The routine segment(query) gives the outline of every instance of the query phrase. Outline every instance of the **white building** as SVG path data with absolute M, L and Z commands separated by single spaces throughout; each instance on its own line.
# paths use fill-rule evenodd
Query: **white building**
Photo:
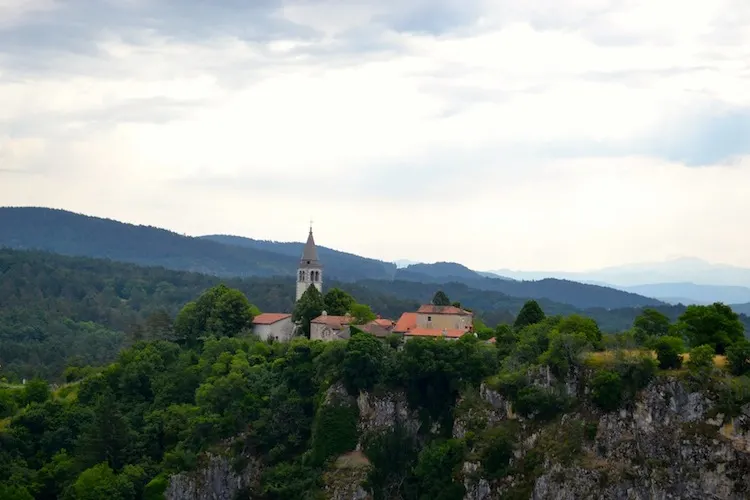
M 294 327 L 290 314 L 284 313 L 262 313 L 254 318 L 252 324 L 252 332 L 263 340 L 273 339 L 277 341 L 290 341 L 293 335 Z

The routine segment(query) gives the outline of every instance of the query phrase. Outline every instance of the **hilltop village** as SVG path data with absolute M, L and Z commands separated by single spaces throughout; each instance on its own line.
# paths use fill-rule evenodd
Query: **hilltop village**
M 330 315 L 325 311 L 310 321 L 310 339 L 315 340 L 322 340 L 326 341 L 349 338 L 353 331 L 364 331 L 382 339 L 392 334 L 400 335 L 406 340 L 417 337 L 443 337 L 449 339 L 456 339 L 469 332 L 473 332 L 473 312 L 451 305 L 423 304 L 417 311 L 405 312 L 396 320 L 379 317 L 363 324 L 357 324 L 352 315 Z M 319 258 L 311 226 L 301 257 L 297 274 L 296 299 L 297 303 L 311 286 L 323 293 L 324 266 Z M 291 313 L 262 313 L 253 319 L 253 333 L 265 340 L 289 341 L 299 327 L 293 321 Z

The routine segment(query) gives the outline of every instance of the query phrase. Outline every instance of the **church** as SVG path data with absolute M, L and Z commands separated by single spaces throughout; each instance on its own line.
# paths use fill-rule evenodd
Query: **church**
M 441 337 L 452 341 L 473 330 L 473 313 L 460 308 L 423 305 L 417 312 L 405 312 L 397 322 L 388 319 L 378 318 L 366 324 L 358 325 L 352 323 L 353 318 L 349 315 L 341 316 L 328 315 L 324 310 L 319 317 L 312 319 L 310 327 L 310 339 L 324 340 L 349 339 L 352 329 L 368 332 L 377 337 L 383 338 L 394 333 L 403 336 L 404 340 L 417 337 Z M 315 286 L 319 292 L 323 293 L 323 265 L 319 258 L 311 226 L 301 256 L 296 277 L 296 303 L 310 286 Z M 294 336 L 296 328 L 289 313 L 262 313 L 253 319 L 253 332 L 264 340 L 289 341 Z

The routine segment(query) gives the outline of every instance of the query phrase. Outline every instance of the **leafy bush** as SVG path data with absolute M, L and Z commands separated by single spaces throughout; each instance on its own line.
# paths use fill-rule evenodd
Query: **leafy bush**
M 519 391 L 517 398 L 514 402 L 515 410 L 525 416 L 542 421 L 550 420 L 568 408 L 569 400 L 565 395 L 559 394 L 553 390 L 540 388 L 535 386 L 528 386 Z
M 659 368 L 664 369 L 677 369 L 681 367 L 682 363 L 681 353 L 684 352 L 684 343 L 682 339 L 678 337 L 665 336 L 657 339 L 654 343 L 654 348 L 657 354 L 657 358 L 659 363 Z
M 466 492 L 462 482 L 457 481 L 455 476 L 459 472 L 464 460 L 466 450 L 463 442 L 455 439 L 451 439 L 443 441 L 434 441 L 426 446 L 420 453 L 418 461 L 414 471 L 414 475 L 416 490 L 414 498 L 428 498 L 438 500 L 462 500 Z
M 319 409 L 314 423 L 312 437 L 312 458 L 314 464 L 320 465 L 330 458 L 355 449 L 358 438 L 357 426 L 359 414 L 356 406 L 345 404 L 326 404 Z
M 487 430 L 482 436 L 479 454 L 485 477 L 490 478 L 498 479 L 506 475 L 509 469 L 510 460 L 513 458 L 517 432 L 506 424 Z
M 729 371 L 735 375 L 744 375 L 750 372 L 750 343 L 745 339 L 737 342 L 728 348 L 726 353 Z
M 617 372 L 606 370 L 600 370 L 592 378 L 590 382 L 591 398 L 594 403 L 604 411 L 612 411 L 618 408 L 622 401 L 622 395 L 623 385 L 621 377 Z
M 713 361 L 715 353 L 714 348 L 710 345 L 704 345 L 695 347 L 689 351 L 689 358 L 686 363 L 687 366 L 692 373 L 696 373 L 710 371 L 714 366 Z

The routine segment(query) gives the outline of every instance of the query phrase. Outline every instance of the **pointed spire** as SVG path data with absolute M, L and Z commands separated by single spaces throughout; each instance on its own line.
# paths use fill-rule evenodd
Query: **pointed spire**
M 307 262 L 307 261 L 314 262 L 318 261 L 318 257 L 317 250 L 314 239 L 311 225 L 307 241 L 304 248 L 301 260 Z

